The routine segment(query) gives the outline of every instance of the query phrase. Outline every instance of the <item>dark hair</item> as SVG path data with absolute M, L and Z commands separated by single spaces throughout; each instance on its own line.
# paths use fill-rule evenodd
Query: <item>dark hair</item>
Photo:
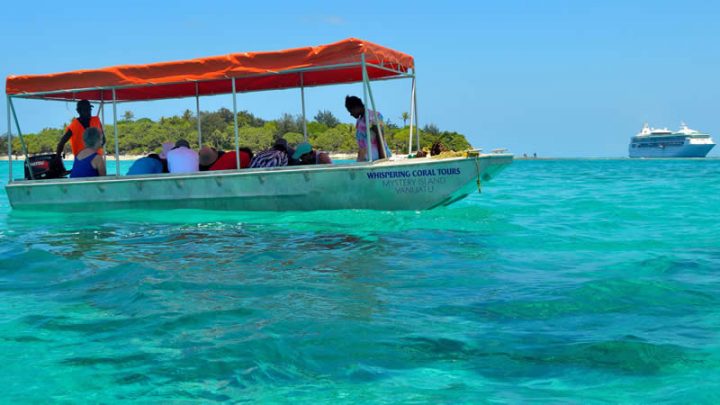
M 181 147 L 185 147 L 189 149 L 190 147 L 190 145 L 188 141 L 183 139 L 179 140 L 175 143 L 174 149 Z
M 92 104 L 86 99 L 82 99 L 77 102 L 76 108 L 79 109 L 82 107 L 84 107 L 93 108 Z
M 431 156 L 435 156 L 441 154 L 445 149 L 445 147 L 440 140 L 434 142 L 431 146 L 430 150 L 430 154 Z
M 364 105 L 361 99 L 355 96 L 346 96 L 345 101 L 345 108 L 349 110 L 356 107 L 364 107 Z
M 240 152 L 244 152 L 248 154 L 249 158 L 252 159 L 254 155 L 253 154 L 252 150 L 248 147 L 240 147 L 239 150 Z
M 157 153 L 151 153 L 146 156 L 149 158 L 155 159 L 159 161 L 163 161 Z

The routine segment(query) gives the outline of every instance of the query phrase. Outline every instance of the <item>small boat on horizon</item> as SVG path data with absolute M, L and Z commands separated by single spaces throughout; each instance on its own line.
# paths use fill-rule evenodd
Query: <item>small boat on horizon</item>
M 710 135 L 696 130 L 690 129 L 683 121 L 679 130 L 674 132 L 666 128 L 652 128 L 646 123 L 638 134 L 631 138 L 629 149 L 629 158 L 701 158 L 706 156 L 715 145 Z

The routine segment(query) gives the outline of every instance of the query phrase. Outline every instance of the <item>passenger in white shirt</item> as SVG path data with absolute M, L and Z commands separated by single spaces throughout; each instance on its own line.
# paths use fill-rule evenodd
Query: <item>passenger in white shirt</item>
M 190 148 L 189 142 L 185 140 L 178 140 L 176 143 L 174 148 L 167 153 L 167 157 L 168 169 L 170 173 L 191 173 L 199 171 L 199 158 L 198 153 Z

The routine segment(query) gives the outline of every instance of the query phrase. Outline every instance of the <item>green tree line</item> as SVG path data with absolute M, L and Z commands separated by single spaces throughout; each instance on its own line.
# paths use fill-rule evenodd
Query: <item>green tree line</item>
M 160 118 L 157 122 L 147 118 L 134 119 L 134 114 L 128 110 L 118 122 L 118 145 L 121 154 L 142 155 L 153 152 L 160 152 L 162 143 L 187 139 L 193 148 L 198 149 L 197 116 L 187 109 L 182 115 Z M 280 137 L 284 137 L 291 146 L 303 141 L 303 125 L 301 116 L 286 114 L 275 120 L 264 120 L 247 111 L 237 113 L 240 144 L 256 151 L 267 149 Z M 308 139 L 315 149 L 334 152 L 354 153 L 357 149 L 354 124 L 341 123 L 330 111 L 319 111 L 312 121 L 307 122 Z M 213 112 L 200 112 L 200 119 L 203 144 L 222 150 L 231 150 L 235 148 L 235 137 L 232 111 L 222 108 Z M 431 123 L 420 130 L 422 148 L 427 150 L 435 141 L 441 141 L 447 150 L 464 150 L 470 148 L 465 136 L 456 132 L 441 131 Z M 46 128 L 37 133 L 23 135 L 29 154 L 53 153 L 64 132 L 64 128 Z M 409 126 L 401 128 L 389 121 L 385 125 L 386 142 L 395 153 L 407 153 Z M 107 139 L 106 150 L 114 151 L 114 128 L 110 123 L 104 127 Z M 20 140 L 16 135 L 13 139 L 13 155 L 22 155 Z M 0 154 L 7 155 L 7 138 L 3 136 L 0 140 Z M 68 142 L 66 153 L 71 149 Z M 407 112 L 400 118 L 405 120 Z

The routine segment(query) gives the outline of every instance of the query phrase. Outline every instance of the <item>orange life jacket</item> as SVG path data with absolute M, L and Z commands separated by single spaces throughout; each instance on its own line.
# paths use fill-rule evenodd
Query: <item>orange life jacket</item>
M 83 126 L 77 118 L 74 118 L 71 123 L 67 126 L 66 131 L 70 130 L 72 134 L 70 140 L 72 152 L 75 156 L 79 154 L 85 147 L 83 139 L 83 135 L 86 128 Z M 89 127 L 94 127 L 100 129 L 102 132 L 102 125 L 100 120 L 98 116 L 93 116 L 90 120 Z M 103 153 L 102 149 L 98 149 L 98 154 L 102 155 Z

